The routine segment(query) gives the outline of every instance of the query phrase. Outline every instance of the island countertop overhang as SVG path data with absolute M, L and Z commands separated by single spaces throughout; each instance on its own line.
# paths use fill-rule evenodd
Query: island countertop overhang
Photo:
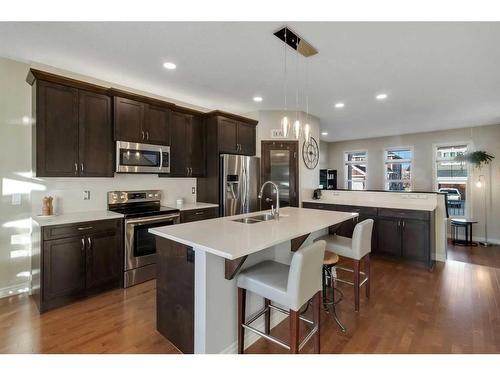
M 290 207 L 281 208 L 281 216 L 279 220 L 273 220 L 250 224 L 235 222 L 235 219 L 255 216 L 269 211 L 254 212 L 246 214 L 175 225 L 149 229 L 150 233 L 215 255 L 230 260 L 234 260 L 257 252 L 286 241 L 327 228 L 358 216 L 358 213 L 342 212 Z

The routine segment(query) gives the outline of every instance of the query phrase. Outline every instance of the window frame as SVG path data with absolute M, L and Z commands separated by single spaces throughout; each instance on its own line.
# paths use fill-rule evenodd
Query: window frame
M 433 176 L 433 190 L 437 192 L 439 188 L 439 184 L 440 182 L 437 177 L 437 162 L 439 161 L 437 158 L 437 149 L 441 147 L 451 147 L 459 145 L 467 145 L 467 152 L 473 152 L 475 149 L 474 143 L 470 140 L 468 141 L 461 141 L 447 142 L 433 143 L 432 147 L 433 155 L 433 164 L 432 168 Z M 472 217 L 473 213 L 471 189 L 472 174 L 473 170 L 470 164 L 466 162 L 467 174 L 467 179 L 465 183 L 466 191 L 464 215 L 461 216 L 457 215 L 453 215 L 449 214 L 449 218 L 457 218 Z
M 409 181 L 410 185 L 409 191 L 413 191 L 413 171 L 414 163 L 413 165 L 414 157 L 414 145 L 407 145 L 405 146 L 393 146 L 384 148 L 384 152 L 382 153 L 383 163 L 383 171 L 384 190 L 389 191 L 396 192 L 405 191 L 407 190 L 389 190 L 389 182 L 400 182 Z M 400 161 L 395 162 L 398 163 L 410 163 L 410 180 L 401 179 L 403 180 L 391 180 L 387 179 L 387 164 L 394 164 L 394 162 L 390 162 L 387 156 L 388 152 L 397 150 L 407 150 L 411 152 L 411 159 L 403 159 Z
M 362 164 L 366 165 L 366 172 L 364 180 L 364 187 L 361 191 L 367 190 L 368 174 L 368 150 L 348 150 L 343 152 L 343 162 L 344 184 L 344 188 L 348 190 L 353 190 L 348 188 L 349 182 L 352 184 L 352 182 L 357 180 L 350 180 L 346 177 L 349 175 L 345 172 L 347 172 L 347 166 L 349 165 L 358 164 Z M 354 161 L 348 162 L 350 161 L 346 161 L 346 155 L 348 154 L 352 154 L 354 153 L 364 153 L 365 155 L 365 161 L 362 163 Z

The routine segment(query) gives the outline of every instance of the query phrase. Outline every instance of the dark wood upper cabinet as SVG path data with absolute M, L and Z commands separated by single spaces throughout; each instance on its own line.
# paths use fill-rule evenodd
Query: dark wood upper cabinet
M 219 116 L 218 119 L 218 135 L 219 153 L 225 153 L 247 155 L 251 156 L 255 155 L 256 149 L 256 129 L 254 124 L 251 124 L 230 118 Z
M 171 114 L 171 139 L 172 143 L 170 147 L 171 168 L 170 173 L 171 176 L 188 176 L 188 151 L 186 147 L 187 124 L 188 120 L 187 115 L 183 113 L 172 111 Z
M 112 177 L 114 169 L 113 160 L 112 125 L 111 100 L 104 88 L 59 76 L 30 69 L 27 80 L 33 87 L 33 116 L 35 120 L 33 127 L 33 164 L 37 177 Z
M 254 125 L 250 125 L 242 122 L 238 122 L 238 135 L 239 153 L 243 155 L 248 155 L 253 156 L 256 152 L 256 128 Z
M 191 116 L 189 123 L 188 138 L 188 142 L 191 151 L 190 156 L 190 165 L 191 171 L 190 175 L 193 177 L 201 177 L 205 175 L 206 171 L 206 152 L 205 148 L 206 140 L 205 129 L 203 120 L 197 116 Z
M 169 124 L 170 120 L 169 116 L 171 111 L 167 108 L 153 105 L 146 105 L 146 113 L 144 125 L 143 130 L 144 128 L 147 143 L 162 145 L 170 145 L 170 128 Z
M 133 142 L 144 142 L 147 136 L 143 130 L 143 125 L 145 109 L 145 104 L 131 99 L 119 97 L 114 97 L 114 122 L 115 140 Z
M 34 148 L 33 155 L 35 162 L 36 175 L 40 177 L 69 177 L 78 176 L 78 93 L 78 89 L 51 82 L 39 81 L 33 86 L 34 94 L 33 109 L 35 121 L 33 143 Z
M 206 152 L 205 151 L 205 130 L 204 123 L 200 117 L 194 114 L 181 112 L 172 110 L 171 113 L 171 144 L 170 148 L 171 168 L 171 173 L 167 176 L 188 177 L 200 177 L 205 175 Z
M 111 100 L 109 96 L 87 91 L 79 90 L 79 175 L 83 177 L 112 177 L 114 173 L 114 163 L 111 119 Z
M 238 125 L 237 121 L 229 119 L 223 118 L 218 118 L 218 130 L 219 152 L 222 153 L 238 153 Z
M 156 99 L 115 89 L 110 89 L 109 93 L 114 99 L 114 140 L 170 146 L 171 142 L 170 110 L 174 105 L 170 103 L 161 101 Z

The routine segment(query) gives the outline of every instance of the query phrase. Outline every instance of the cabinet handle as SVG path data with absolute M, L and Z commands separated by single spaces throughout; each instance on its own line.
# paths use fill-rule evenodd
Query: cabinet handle
M 142 140 L 146 139 L 145 138 L 145 132 L 143 131 L 141 131 L 142 135 Z
M 85 249 L 85 241 L 83 237 L 81 239 L 82 245 L 82 249 L 81 247 L 82 253 Z
M 190 175 L 191 177 L 193 172 L 192 171 L 192 167 L 190 167 Z
M 194 214 L 199 215 L 201 215 L 205 213 L 203 211 L 199 211 Z
M 84 163 L 81 163 L 81 171 L 83 174 L 84 170 Z
M 146 131 L 146 139 L 149 140 L 149 131 Z
M 405 222 L 406 221 L 402 220 L 402 227 L 404 230 L 405 226 Z
M 78 172 L 78 167 L 77 163 L 74 164 L 75 168 L 75 174 L 79 173 Z
M 92 247 L 92 242 L 90 237 L 91 236 L 87 237 L 88 243 L 88 248 L 91 249 Z
M 79 232 L 80 231 L 89 230 L 93 228 L 92 226 L 87 226 L 89 227 L 79 227 L 77 228 Z

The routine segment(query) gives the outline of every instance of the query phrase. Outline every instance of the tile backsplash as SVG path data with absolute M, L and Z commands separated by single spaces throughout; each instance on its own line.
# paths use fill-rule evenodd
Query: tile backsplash
M 162 205 L 174 205 L 177 199 L 182 198 L 187 202 L 196 202 L 196 178 L 160 178 L 155 175 L 145 175 L 139 174 L 135 175 L 118 174 L 113 178 L 46 178 L 36 179 L 36 183 L 46 190 L 32 191 L 31 195 L 33 215 L 41 213 L 42 197 L 49 195 L 54 197 L 54 207 L 57 214 L 73 212 L 101 210 L 107 209 L 107 192 L 115 190 L 162 190 Z M 90 199 L 84 199 L 84 191 L 89 191 Z

